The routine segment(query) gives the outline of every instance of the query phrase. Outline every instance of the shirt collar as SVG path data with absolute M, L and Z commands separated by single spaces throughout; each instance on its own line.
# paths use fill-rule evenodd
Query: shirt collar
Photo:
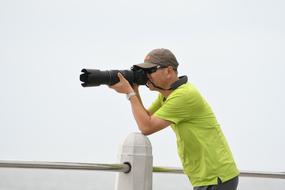
M 176 89 L 180 86 L 187 83 L 188 82 L 188 78 L 185 74 L 184 76 L 180 76 L 179 79 L 172 84 L 171 84 L 170 88 L 171 86 L 171 90 L 175 90 Z

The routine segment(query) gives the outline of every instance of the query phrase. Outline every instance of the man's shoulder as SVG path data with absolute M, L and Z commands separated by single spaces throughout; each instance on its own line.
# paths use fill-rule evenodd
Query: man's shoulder
M 181 96 L 185 96 L 192 95 L 190 96 L 196 95 L 194 94 L 200 95 L 196 87 L 191 83 L 187 83 L 180 86 L 180 87 L 175 90 L 174 90 L 172 94 L 177 96 L 177 95 Z

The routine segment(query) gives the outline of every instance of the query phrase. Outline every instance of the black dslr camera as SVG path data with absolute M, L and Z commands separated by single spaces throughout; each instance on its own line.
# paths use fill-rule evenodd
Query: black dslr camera
M 147 75 L 147 70 L 134 65 L 131 69 L 132 70 L 112 70 L 102 71 L 94 69 L 82 69 L 81 72 L 83 72 L 80 76 L 80 81 L 82 81 L 81 85 L 84 87 L 98 86 L 103 84 L 107 85 L 111 85 L 115 84 L 120 81 L 117 75 L 119 71 L 128 81 L 131 85 L 136 84 L 140 85 L 144 85 L 147 83 L 148 79 L 146 73 Z

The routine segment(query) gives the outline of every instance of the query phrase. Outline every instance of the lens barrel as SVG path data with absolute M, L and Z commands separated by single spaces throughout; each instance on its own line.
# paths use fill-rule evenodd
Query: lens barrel
M 134 84 L 145 85 L 148 79 L 144 71 L 142 70 L 134 70 L 136 71 L 130 70 L 112 70 L 102 71 L 94 69 L 83 69 L 81 70 L 82 74 L 80 76 L 80 81 L 84 83 L 80 83 L 83 87 L 87 87 L 103 85 L 111 85 L 115 84 L 120 81 L 117 75 L 119 71 L 128 81 L 132 86 Z

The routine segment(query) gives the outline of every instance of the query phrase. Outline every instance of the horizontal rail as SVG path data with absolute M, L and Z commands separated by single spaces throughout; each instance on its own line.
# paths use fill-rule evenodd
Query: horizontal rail
M 61 162 L 54 162 L 32 161 L 1 161 L 0 159 L 0 168 L 19 168 L 42 169 L 55 169 L 78 170 L 100 170 L 107 171 L 122 172 L 127 173 L 131 170 L 131 166 L 128 164 L 109 164 L 87 163 L 83 163 Z M 270 178 L 285 179 L 285 172 L 271 172 L 251 171 L 247 171 L 244 170 L 240 171 L 240 176 L 243 177 L 251 177 L 266 178 Z M 179 168 L 171 167 L 153 167 L 153 172 L 160 173 L 185 174 L 184 173 L 183 169 Z
M 285 172 L 269 172 L 253 171 L 241 171 L 240 174 L 240 176 L 245 177 L 251 177 L 268 178 L 285 179 Z
M 41 169 L 54 169 L 75 170 L 97 170 L 112 171 L 128 173 L 130 170 L 131 166 L 128 164 L 102 164 L 86 163 L 82 163 L 62 162 L 52 162 L 32 161 L 0 161 L 0 168 L 20 168 Z
M 251 177 L 266 178 L 270 178 L 285 179 L 285 172 L 270 172 L 252 171 L 247 171 L 244 170 L 240 171 L 240 176 L 243 177 Z M 183 169 L 179 168 L 160 167 L 159 167 L 153 167 L 153 172 L 164 173 L 182 174 L 184 174 L 184 173 Z
M 184 173 L 183 169 L 179 168 L 171 167 L 153 167 L 153 172 L 164 173 L 180 174 L 184 174 Z

